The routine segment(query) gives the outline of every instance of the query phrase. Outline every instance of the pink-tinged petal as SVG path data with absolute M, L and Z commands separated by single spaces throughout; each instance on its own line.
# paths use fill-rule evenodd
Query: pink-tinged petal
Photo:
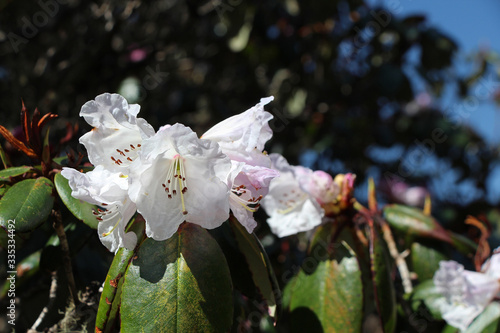
M 120 171 L 127 173 L 126 169 L 137 156 L 138 151 L 140 151 L 142 140 L 151 136 L 154 134 L 154 130 L 144 119 L 136 118 L 140 108 L 138 104 L 129 105 L 123 97 L 117 94 L 112 94 L 106 93 L 96 97 L 96 99 L 83 104 L 80 114 L 90 125 L 94 126 L 93 130 L 80 137 L 80 141 L 87 149 L 90 162 L 95 165 L 102 165 L 111 170 Z
M 232 161 L 232 167 L 228 182 L 231 186 L 230 205 L 231 210 L 236 218 L 246 229 L 250 233 L 252 233 L 257 224 L 253 217 L 253 213 L 260 207 L 260 202 L 268 193 L 271 180 L 279 175 L 279 171 L 263 167 L 251 166 L 241 162 Z
M 138 211 L 142 214 L 146 221 L 146 234 L 156 240 L 163 240 L 172 236 L 177 230 L 179 225 L 185 221 L 197 224 L 205 228 L 216 228 L 229 218 L 229 190 L 226 183 L 231 164 L 229 159 L 221 151 L 217 143 L 207 140 L 200 140 L 191 129 L 180 124 L 162 127 L 153 137 L 143 141 L 143 148 L 139 155 L 140 161 L 132 165 L 131 172 L 130 197 L 136 202 Z
M 305 171 L 303 167 L 297 167 L 296 174 L 300 185 L 303 190 L 311 195 L 321 204 L 329 203 L 334 201 L 340 193 L 340 187 L 333 180 L 330 174 L 320 170 L 312 172 L 311 170 Z
M 273 162 L 273 167 L 280 172 L 280 176 L 272 180 L 269 187 L 269 193 L 261 201 L 264 208 L 270 217 L 267 221 L 270 226 L 272 231 L 279 237 L 283 237 L 304 231 L 308 231 L 321 224 L 324 215 L 324 211 L 314 197 L 302 189 L 297 178 L 297 173 L 303 177 L 308 174 L 313 174 L 308 168 L 290 166 L 282 156 L 277 154 L 271 154 L 271 158 Z
M 232 160 L 244 162 L 248 164 L 270 167 L 270 162 L 268 156 L 262 153 L 265 144 L 272 136 L 272 131 L 268 123 L 273 117 L 269 112 L 264 111 L 264 106 L 273 100 L 273 97 L 262 98 L 259 104 L 240 114 L 230 117 L 215 125 L 204 134 L 202 138 L 217 142 L 220 146 L 223 152 Z

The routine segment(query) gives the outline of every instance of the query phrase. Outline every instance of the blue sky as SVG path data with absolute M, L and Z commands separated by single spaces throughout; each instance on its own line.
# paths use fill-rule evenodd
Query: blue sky
M 457 58 L 457 70 L 460 74 L 466 71 L 463 65 L 465 58 L 481 47 L 487 47 L 495 52 L 500 52 L 500 39 L 499 35 L 500 29 L 500 0 L 482 0 L 478 1 L 464 0 L 383 0 L 388 8 L 395 8 L 398 16 L 405 16 L 415 14 L 423 14 L 427 17 L 429 24 L 438 28 L 444 33 L 455 40 L 459 47 L 460 52 Z M 493 102 L 483 99 L 468 119 L 468 124 L 487 140 L 489 144 L 494 145 L 500 143 L 500 135 L 498 131 L 500 123 L 500 110 Z M 450 108 L 456 101 L 445 99 L 439 104 L 444 109 Z

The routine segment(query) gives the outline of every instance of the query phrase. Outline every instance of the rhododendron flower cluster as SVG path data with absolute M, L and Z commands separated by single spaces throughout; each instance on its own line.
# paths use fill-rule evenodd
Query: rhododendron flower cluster
M 231 211 L 250 233 L 256 226 L 253 216 L 267 192 L 271 180 L 279 175 L 278 171 L 270 168 L 271 160 L 263 150 L 265 144 L 273 134 L 268 122 L 273 116 L 263 109 L 274 98 L 268 97 L 247 111 L 227 119 L 213 127 L 200 138 L 188 127 L 181 124 L 165 125 L 156 132 L 144 119 L 137 117 L 141 106 L 135 104 L 129 105 L 121 95 L 105 93 L 88 102 L 82 107 L 80 115 L 95 128 L 80 138 L 80 142 L 86 147 L 90 161 L 96 168 L 86 174 L 70 168 L 64 168 L 61 173 L 69 182 L 73 197 L 92 203 L 100 207 L 94 213 L 99 221 L 98 230 L 101 241 L 109 250 L 115 252 L 122 247 L 132 249 L 136 242 L 135 234 L 125 232 L 128 222 L 137 211 L 144 217 L 146 224 L 146 235 L 156 240 L 165 240 L 172 236 L 184 221 L 197 224 L 207 229 L 216 228 L 227 220 Z
M 273 231 L 279 238 L 310 230 L 321 224 L 324 219 L 332 209 L 332 205 L 336 205 L 341 198 L 351 193 L 355 176 L 351 174 L 344 175 L 340 174 L 334 178 L 329 174 L 320 170 L 314 171 L 302 166 L 291 166 L 284 157 L 278 154 L 271 154 L 272 168 L 280 172 L 280 176 L 272 181 L 269 188 L 269 193 L 262 201 L 263 206 L 270 217 L 267 221 Z
M 454 261 L 440 261 L 440 268 L 436 272 L 433 279 L 436 288 L 443 296 L 436 301 L 442 314 L 443 319 L 450 325 L 458 328 L 462 331 L 465 331 L 477 316 L 491 303 L 494 298 L 499 296 L 500 288 L 500 254 L 497 249 L 490 259 L 485 262 L 480 272 L 465 270 L 464 266 Z

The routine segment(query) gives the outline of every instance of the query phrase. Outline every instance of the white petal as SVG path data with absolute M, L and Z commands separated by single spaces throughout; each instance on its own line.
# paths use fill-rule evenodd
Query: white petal
M 69 180 L 69 184 L 72 190 L 72 196 L 78 199 L 101 206 L 100 213 L 95 218 L 99 220 L 98 227 L 98 232 L 101 242 L 111 251 L 116 253 L 120 247 L 125 247 L 128 249 L 133 249 L 137 241 L 135 233 L 125 233 L 125 229 L 129 221 L 136 211 L 135 205 L 128 197 L 128 181 L 127 177 L 120 173 L 114 173 L 107 170 L 100 164 L 93 170 L 86 173 L 82 173 L 70 168 L 63 168 L 61 174 Z
M 267 221 L 273 231 L 277 236 L 282 237 L 309 230 L 321 224 L 324 211 L 312 196 L 302 190 L 293 170 L 284 159 L 272 154 L 271 158 L 279 163 L 280 169 L 278 169 L 280 176 L 271 181 L 268 195 L 261 201 L 264 208 L 270 217 Z
M 136 207 L 134 203 L 129 200 L 125 200 L 124 202 L 116 202 L 113 208 L 118 210 L 112 218 L 105 218 L 98 225 L 98 233 L 101 241 L 110 251 L 115 253 L 122 247 L 123 247 L 129 250 L 133 250 L 137 242 L 137 235 L 133 232 L 125 233 L 125 229 L 128 223 L 135 213 L 136 211 Z
M 143 170 L 139 175 L 131 177 L 130 195 L 132 199 L 136 201 L 138 210 L 146 220 L 146 232 L 148 236 L 158 240 L 163 240 L 172 236 L 177 230 L 179 225 L 185 221 L 197 224 L 206 228 L 216 228 L 229 218 L 229 190 L 226 182 L 230 167 L 230 161 L 221 151 L 217 143 L 207 140 L 200 140 L 191 129 L 179 124 L 161 128 L 152 138 L 143 141 L 143 148 L 140 154 L 140 164 L 134 165 L 132 170 Z M 187 190 L 184 194 L 179 186 L 176 195 L 171 193 L 179 178 L 172 178 L 172 183 L 167 183 L 169 169 L 176 159 L 181 161 Z M 166 192 L 168 186 L 171 192 Z M 172 194 L 170 199 L 167 193 Z
M 462 265 L 453 261 L 441 261 L 439 270 L 435 274 L 433 280 L 438 291 L 443 294 L 443 299 L 437 300 L 443 317 L 449 325 L 465 330 L 472 322 L 485 308 L 492 300 L 500 287 L 498 280 L 482 273 L 464 270 Z
M 102 166 L 98 165 L 95 169 L 87 173 L 83 173 L 71 168 L 63 168 L 61 175 L 68 179 L 72 192 L 73 197 L 93 204 L 102 205 L 102 203 L 112 203 L 117 201 L 121 201 L 127 196 L 128 186 L 128 179 L 120 173 L 112 172 L 106 169 Z
M 139 105 L 128 105 L 127 101 L 121 96 L 117 94 L 106 94 L 98 95 L 95 100 L 85 103 L 82 107 L 80 114 L 94 129 L 81 137 L 80 141 L 87 149 L 90 162 L 95 165 L 102 165 L 111 170 L 117 171 L 121 171 L 129 165 L 136 157 L 143 139 L 150 137 L 154 134 L 154 130 L 144 119 L 135 118 L 140 109 Z
M 270 161 L 268 157 L 262 153 L 265 144 L 272 136 L 272 131 L 268 123 L 273 117 L 269 112 L 264 111 L 264 106 L 275 98 L 270 97 L 261 99 L 261 102 L 243 113 L 230 117 L 217 124 L 207 131 L 201 138 L 215 141 L 219 144 L 225 154 L 232 160 L 241 161 L 253 165 L 270 166 Z

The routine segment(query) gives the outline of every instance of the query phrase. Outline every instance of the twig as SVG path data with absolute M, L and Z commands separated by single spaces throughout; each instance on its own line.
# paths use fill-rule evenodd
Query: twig
M 56 297 L 57 287 L 57 271 L 53 271 L 51 277 L 51 285 L 49 293 L 49 299 L 47 304 L 39 315 L 37 319 L 32 326 L 28 331 L 28 333 L 33 333 L 37 332 L 37 328 L 42 322 L 45 317 L 52 307 L 54 303 Z
M 389 226 L 383 219 L 380 223 L 383 233 L 383 237 L 386 242 L 388 246 L 389 251 L 391 255 L 395 261 L 401 277 L 404 290 L 405 293 L 411 293 L 413 289 L 411 281 L 410 272 L 406 263 L 405 258 L 409 253 L 409 250 L 406 250 L 400 254 L 397 248 Z
M 56 232 L 60 242 L 62 253 L 63 264 L 68 283 L 70 294 L 75 305 L 76 306 L 79 302 L 76 289 L 76 285 L 73 274 L 71 261 L 69 247 L 66 235 L 64 228 L 60 211 L 56 209 L 52 209 L 52 214 L 54 218 L 54 222 L 53 226 Z

